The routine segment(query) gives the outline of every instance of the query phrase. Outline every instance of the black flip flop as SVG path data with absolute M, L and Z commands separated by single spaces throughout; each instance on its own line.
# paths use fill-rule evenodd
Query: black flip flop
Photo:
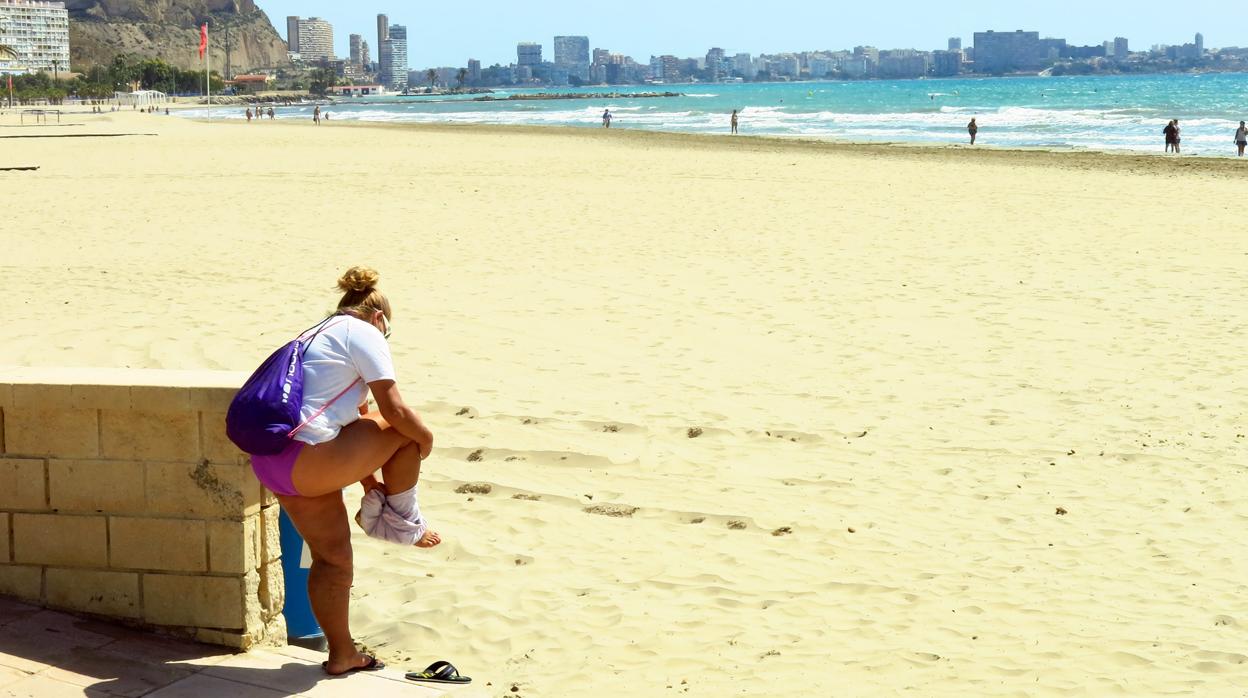
M 461 676 L 453 665 L 445 661 L 437 661 L 421 672 L 409 672 L 405 674 L 407 679 L 415 681 L 449 684 L 468 684 L 473 680 L 469 677 Z
M 322 663 L 323 670 L 331 677 L 340 676 L 357 672 L 368 671 L 377 671 L 385 668 L 385 664 L 374 657 L 375 656 L 367 655 L 369 660 L 366 664 L 346 670 L 346 671 L 334 674 L 328 671 L 328 661 Z

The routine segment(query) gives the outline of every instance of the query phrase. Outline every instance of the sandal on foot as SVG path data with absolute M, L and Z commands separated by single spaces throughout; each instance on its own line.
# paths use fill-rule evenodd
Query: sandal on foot
M 329 676 L 340 676 L 356 672 L 367 671 L 377 671 L 385 668 L 385 664 L 374 657 L 370 655 L 364 655 L 368 657 L 368 662 L 360 666 L 351 668 L 345 671 L 337 673 L 331 673 L 328 669 L 328 662 L 322 662 L 322 668 Z
M 453 665 L 445 661 L 439 661 L 432 664 L 422 672 L 409 672 L 404 675 L 407 679 L 415 681 L 449 684 L 468 684 L 473 680 L 469 677 L 461 676 Z

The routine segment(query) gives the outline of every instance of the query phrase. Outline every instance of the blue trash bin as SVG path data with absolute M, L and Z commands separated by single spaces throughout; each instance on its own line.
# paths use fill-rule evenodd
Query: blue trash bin
M 283 614 L 286 621 L 289 644 L 321 651 L 328 649 L 323 632 L 312 611 L 308 591 L 308 580 L 311 557 L 304 540 L 283 508 L 279 516 L 279 535 L 282 558 L 282 566 L 285 579 L 285 601 Z

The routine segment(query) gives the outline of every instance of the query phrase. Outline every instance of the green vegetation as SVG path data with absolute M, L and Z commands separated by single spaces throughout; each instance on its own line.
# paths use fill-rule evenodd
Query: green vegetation
M 336 86 L 338 80 L 335 71 L 330 68 L 317 68 L 312 71 L 309 77 L 309 90 L 312 95 L 319 97 L 325 97 L 330 87 Z
M 44 72 L 31 75 L 13 75 L 14 97 L 20 104 L 45 100 L 53 104 L 60 104 L 66 97 L 73 96 L 86 100 L 102 100 L 112 98 L 115 92 L 127 92 L 136 87 L 145 90 L 156 90 L 170 94 L 202 94 L 204 87 L 204 71 L 187 71 L 157 59 L 118 54 L 109 66 L 98 65 L 70 80 L 54 80 L 52 76 Z M 221 92 L 225 85 L 221 77 L 215 70 L 211 75 L 211 88 L 214 94 Z

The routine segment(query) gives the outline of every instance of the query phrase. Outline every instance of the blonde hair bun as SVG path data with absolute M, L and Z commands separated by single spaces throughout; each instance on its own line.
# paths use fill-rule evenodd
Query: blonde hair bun
M 374 289 L 379 281 L 379 273 L 372 268 L 357 266 L 347 270 L 337 283 L 339 289 L 344 293 L 361 293 Z

